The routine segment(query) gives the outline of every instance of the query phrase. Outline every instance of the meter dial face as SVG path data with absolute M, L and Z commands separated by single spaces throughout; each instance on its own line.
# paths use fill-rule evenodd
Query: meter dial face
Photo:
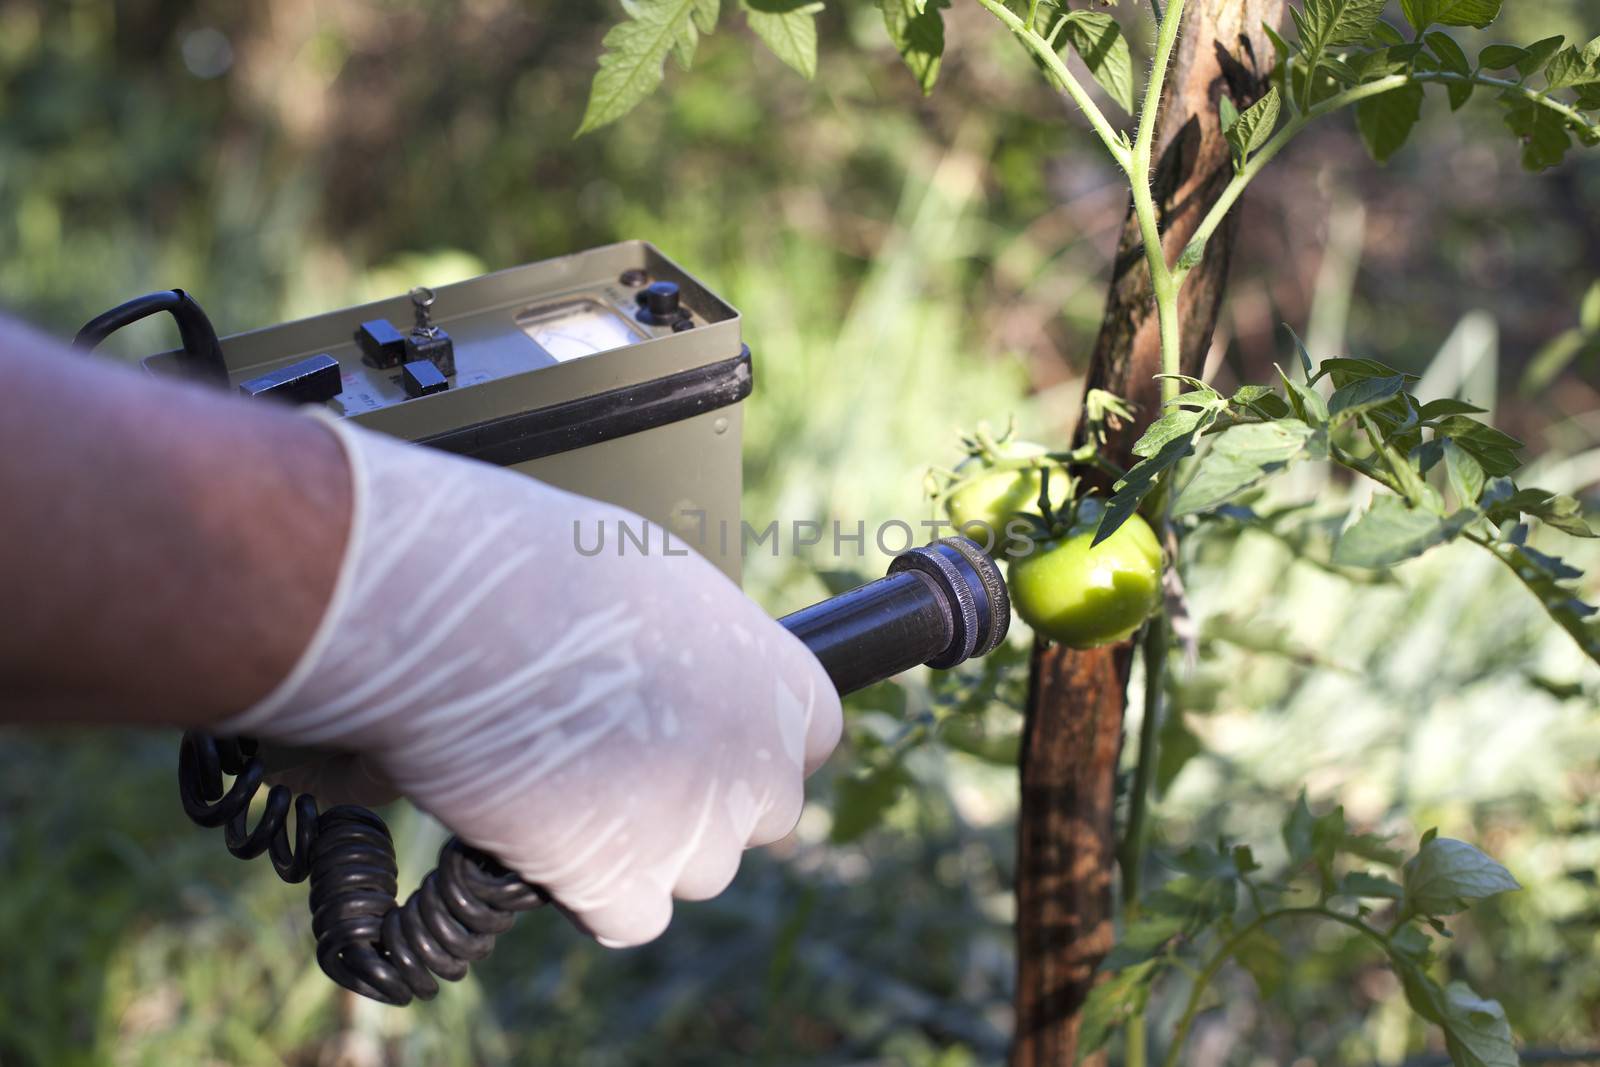
M 639 333 L 620 315 L 595 301 L 583 300 L 545 308 L 537 308 L 518 316 L 517 322 L 524 332 L 558 362 L 562 362 L 619 348 L 635 343 L 642 339 Z

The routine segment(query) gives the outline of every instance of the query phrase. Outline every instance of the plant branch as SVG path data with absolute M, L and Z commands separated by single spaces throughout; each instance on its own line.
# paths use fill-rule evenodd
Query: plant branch
M 1031 22 L 1026 22 L 998 0 L 977 0 L 980 4 L 1004 24 L 1042 63 L 1084 113 L 1095 131 L 1119 166 L 1126 171 L 1129 166 L 1129 153 L 1122 138 L 1112 126 L 1082 84 L 1067 66 L 1049 42 L 1038 34 Z
M 1254 935 L 1271 922 L 1284 918 L 1313 916 L 1340 923 L 1361 933 L 1389 954 L 1389 941 L 1383 934 L 1357 919 L 1320 906 L 1281 909 L 1263 914 L 1242 928 L 1224 944 L 1202 969 L 1194 984 L 1164 1061 L 1165 1067 L 1178 1067 L 1182 1050 L 1201 1006 L 1203 995 L 1224 964 Z
M 1156 54 L 1141 110 L 1135 143 L 1128 170 L 1135 212 L 1143 241 L 1159 318 L 1162 367 L 1162 397 L 1164 402 L 1177 398 L 1183 384 L 1173 376 L 1181 372 L 1181 331 L 1177 298 L 1179 285 L 1166 260 L 1152 188 L 1152 161 L 1154 141 L 1166 79 L 1184 10 L 1184 0 L 1171 0 L 1160 19 Z
M 1575 109 L 1521 84 L 1478 74 L 1468 76 L 1444 71 L 1419 73 L 1393 75 L 1345 90 L 1294 116 L 1241 168 L 1198 228 L 1191 244 L 1202 246 L 1214 235 L 1250 183 L 1306 126 L 1317 119 L 1367 99 L 1398 89 L 1409 82 L 1473 84 L 1515 92 L 1560 114 L 1570 122 L 1592 129 L 1597 125 Z M 1188 274 L 1187 269 L 1179 274 L 1179 286 Z
M 1158 757 L 1160 714 L 1167 646 L 1164 614 L 1157 614 L 1148 624 L 1143 647 L 1145 675 L 1145 689 L 1136 768 L 1129 798 L 1128 822 L 1119 851 L 1119 861 L 1122 872 L 1122 897 L 1125 908 L 1136 909 L 1142 880 L 1141 863 L 1149 828 L 1149 797 Z

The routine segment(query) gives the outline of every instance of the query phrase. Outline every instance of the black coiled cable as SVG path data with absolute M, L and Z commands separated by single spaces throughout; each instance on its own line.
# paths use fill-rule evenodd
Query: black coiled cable
M 526 883 L 487 854 L 450 837 L 441 850 L 438 865 L 402 906 L 397 899 L 398 868 L 392 839 L 382 819 L 364 807 L 342 804 L 319 814 L 315 799 L 277 784 L 269 789 L 265 808 L 254 830 L 248 830 L 249 808 L 264 779 L 264 767 L 250 739 L 221 739 L 193 730 L 182 735 L 179 765 L 180 796 L 186 814 L 202 827 L 225 826 L 228 851 L 245 860 L 267 851 L 280 878 L 294 884 L 308 878 L 318 964 L 334 982 L 361 995 L 396 1007 L 437 995 L 439 978 L 454 981 L 466 976 L 469 964 L 490 954 L 496 936 L 512 927 L 517 913 L 535 909 L 549 900 L 541 888 Z M 292 846 L 287 821 L 291 806 L 295 814 Z M 223 774 L 235 779 L 225 791 Z

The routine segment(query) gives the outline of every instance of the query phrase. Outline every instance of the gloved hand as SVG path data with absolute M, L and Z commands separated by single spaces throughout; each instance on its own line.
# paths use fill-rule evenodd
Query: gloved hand
M 618 555 L 618 523 L 639 531 L 643 520 L 620 509 L 559 491 L 521 475 L 408 445 L 331 421 L 350 461 L 355 495 L 352 527 L 334 596 L 313 640 L 290 676 L 259 705 L 226 723 L 217 732 L 359 754 L 334 765 L 371 793 L 390 784 L 459 835 L 541 887 L 605 945 L 622 946 L 651 941 L 669 924 L 672 896 L 692 900 L 713 897 L 730 883 L 744 848 L 771 842 L 789 833 L 801 812 L 803 779 L 833 750 L 842 728 L 838 697 L 817 660 L 714 567 L 679 543 L 665 556 L 660 526 L 652 526 L 648 557 L 631 543 Z M 592 551 L 599 523 L 605 530 L 605 551 L 591 557 L 579 552 L 575 532 Z

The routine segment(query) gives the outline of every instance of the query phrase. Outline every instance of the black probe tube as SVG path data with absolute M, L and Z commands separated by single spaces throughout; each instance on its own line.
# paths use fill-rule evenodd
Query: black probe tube
M 945 669 L 993 650 L 1005 636 L 1009 623 L 1009 600 L 998 567 L 970 540 L 953 536 L 896 557 L 887 576 L 784 617 L 778 621 L 802 641 L 822 665 L 842 696 L 923 664 Z
M 901 571 L 784 617 L 780 622 L 801 640 L 822 664 L 841 695 L 853 692 L 938 657 L 950 645 L 955 625 L 946 600 L 929 577 L 914 571 Z

